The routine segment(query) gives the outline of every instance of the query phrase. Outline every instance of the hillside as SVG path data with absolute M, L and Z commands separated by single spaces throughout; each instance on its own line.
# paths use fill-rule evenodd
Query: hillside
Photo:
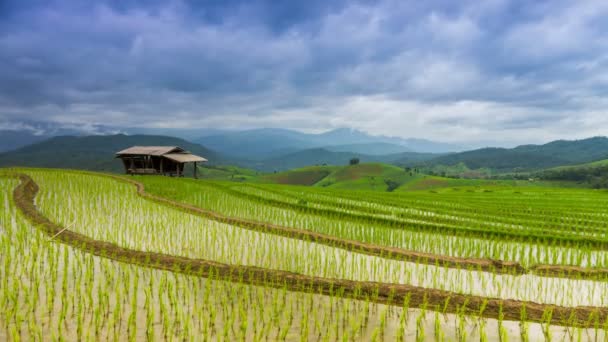
M 575 165 L 573 165 L 556 167 L 534 173 L 531 177 L 549 181 L 559 181 L 574 182 L 583 186 L 587 186 L 598 189 L 603 188 L 608 188 L 608 159 L 588 163 Z
M 552 168 L 545 170 L 546 171 L 554 171 L 567 170 L 574 169 L 587 168 L 591 168 L 608 167 L 608 159 L 601 159 L 603 160 L 599 160 L 587 163 L 570 165 L 560 166 Z
M 29 131 L 4 130 L 0 130 L 0 153 L 13 150 L 18 148 L 32 144 L 44 140 L 49 138 L 45 136 L 36 135 Z
M 214 165 L 206 163 L 199 166 L 198 169 L 198 178 L 203 179 L 217 180 L 234 181 L 247 181 L 256 180 L 260 174 L 258 171 L 250 169 L 242 168 L 237 166 L 225 165 Z
M 396 166 L 379 163 L 366 163 L 355 165 L 342 167 L 336 170 L 315 185 L 317 186 L 338 189 L 359 190 L 392 191 L 405 184 L 416 180 L 423 176 L 412 171 L 408 171 Z
M 462 179 L 442 177 L 424 174 L 412 169 L 405 169 L 392 165 L 380 163 L 363 163 L 363 164 L 344 166 L 318 166 L 308 167 L 254 177 L 246 176 L 235 176 L 231 178 L 223 178 L 227 180 L 237 180 L 249 182 L 312 186 L 340 190 L 354 190 L 388 192 L 404 192 L 425 190 L 436 191 L 465 187 L 469 190 L 484 187 L 504 186 L 511 187 L 537 187 L 542 186 L 569 187 L 581 187 L 581 185 L 570 182 L 515 180 Z
M 411 162 L 427 160 L 436 156 L 436 154 L 409 152 L 405 152 L 396 154 L 378 155 L 369 155 L 351 152 L 333 152 L 323 148 L 315 148 L 311 149 L 303 150 L 273 158 L 253 163 L 245 166 L 268 172 L 281 171 L 315 165 L 331 165 L 340 166 L 349 164 L 350 159 L 355 158 L 359 158 L 361 162 L 371 162 L 392 163 L 397 160 L 407 160 Z
M 68 136 L 54 137 L 44 141 L 23 147 L 16 150 L 0 154 L 0 167 L 20 166 L 35 167 L 62 168 L 80 169 L 113 172 L 122 172 L 122 166 L 121 162 L 114 158 L 114 153 L 118 151 L 134 145 L 156 145 L 179 146 L 195 154 L 200 155 L 208 159 L 210 163 L 218 163 L 226 160 L 217 153 L 202 146 L 178 138 L 163 136 L 139 135 L 120 135 L 86 136 L 82 137 Z
M 84 125 L 66 125 L 53 122 L 25 120 L 27 121 L 10 122 L 6 123 L 0 121 L 0 153 L 10 151 L 54 137 L 59 136 L 76 136 L 117 134 L 123 131 L 119 128 L 96 124 Z
M 328 188 L 351 190 L 392 191 L 402 185 L 422 178 L 425 175 L 417 174 L 413 170 L 407 171 L 402 168 L 392 165 L 380 163 L 361 163 L 363 164 L 340 166 L 314 166 L 294 169 L 287 171 L 264 175 L 256 179 L 249 180 L 265 183 L 270 183 L 312 186 Z
M 565 165 L 590 162 L 602 159 L 608 158 L 608 137 L 595 137 L 587 139 L 572 141 L 560 140 L 541 145 L 523 145 L 511 149 L 499 148 L 486 148 L 440 156 L 415 165 L 431 169 L 440 165 L 453 166 L 461 164 L 472 170 L 484 168 L 493 170 L 497 172 L 530 171 Z M 398 164 L 408 165 L 412 162 L 397 161 Z
M 259 178 L 260 182 L 295 185 L 302 185 L 311 186 L 319 182 L 336 170 L 342 168 L 337 166 L 311 166 L 265 175 Z

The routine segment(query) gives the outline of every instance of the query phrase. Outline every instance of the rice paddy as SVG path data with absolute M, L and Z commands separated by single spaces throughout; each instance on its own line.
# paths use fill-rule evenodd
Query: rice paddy
M 605 276 L 592 279 L 579 273 L 552 276 L 531 271 L 540 265 L 602 271 L 608 264 L 607 231 L 608 193 L 588 190 L 541 189 L 453 189 L 444 191 L 385 194 L 270 185 L 255 185 L 158 177 L 127 177 L 144 184 L 146 193 L 173 201 L 168 205 L 139 194 L 134 184 L 104 175 L 66 171 L 29 169 L 0 173 L 0 261 L 3 265 L 0 274 L 0 340 L 248 340 L 305 340 L 416 341 L 607 340 L 608 281 Z M 383 253 L 388 248 L 453 257 L 514 262 L 526 268 L 524 274 L 494 271 L 456 262 L 451 265 L 399 259 Z M 33 214 L 12 191 L 25 180 L 16 178 L 14 172 L 28 175 L 37 186 Z M 373 253 L 309 238 L 315 234 L 376 246 L 381 252 Z M 248 219 L 302 232 L 298 238 L 249 228 Z M 233 219 L 228 221 L 179 207 L 191 206 Z M 196 272 L 198 263 L 206 267 Z

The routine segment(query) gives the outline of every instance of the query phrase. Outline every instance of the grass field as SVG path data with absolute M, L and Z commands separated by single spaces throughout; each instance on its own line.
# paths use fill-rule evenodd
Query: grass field
M 595 190 L 510 186 L 504 183 L 461 183 L 435 188 L 426 184 L 418 191 L 347 191 L 333 186 L 298 186 L 160 177 L 122 177 L 58 170 L 27 169 L 0 171 L 0 263 L 0 340 L 290 340 L 359 340 L 470 341 L 605 340 L 608 321 L 608 192 Z M 399 173 L 378 163 L 352 167 L 304 169 L 297 179 L 310 183 L 317 177 L 337 183 L 362 182 L 361 188 L 369 190 L 370 176 L 396 177 Z M 414 175 L 401 179 L 402 184 L 424 182 Z
M 498 186 L 521 187 L 584 187 L 585 184 L 564 181 L 520 180 L 454 178 L 423 174 L 414 169 L 408 169 L 392 165 L 380 163 L 362 163 L 362 164 L 343 166 L 317 165 L 275 173 L 266 174 L 247 169 L 229 166 L 205 167 L 199 167 L 199 175 L 201 179 L 246 183 L 265 184 L 298 185 L 320 187 L 339 190 L 353 190 L 382 192 L 432 190 L 455 187 L 477 187 Z
M 603 159 L 605 160 L 600 160 L 593 162 L 581 164 L 572 165 L 556 167 L 554 168 L 548 169 L 549 171 L 554 170 L 564 170 L 571 169 L 586 168 L 603 167 L 608 166 L 608 159 Z
M 311 166 L 309 167 L 301 168 L 279 173 L 266 175 L 259 178 L 260 182 L 265 183 L 289 184 L 292 185 L 304 185 L 311 186 L 316 184 L 341 167 L 329 166 Z
M 378 163 L 366 163 L 340 168 L 334 172 L 317 184 L 318 186 L 339 189 L 363 190 L 374 191 L 392 191 L 401 185 L 418 180 L 421 176 L 412 172 L 407 172 L 402 168 L 391 165 Z
M 402 168 L 392 165 L 380 163 L 365 163 L 361 164 L 344 166 L 313 166 L 272 174 L 264 175 L 255 179 L 250 181 L 254 183 L 263 183 L 312 186 L 336 189 L 361 190 L 374 191 L 392 191 L 398 187 L 424 178 L 425 176 L 413 172 L 407 171 Z
M 225 180 L 238 181 L 247 181 L 257 179 L 259 175 L 257 171 L 249 169 L 232 166 L 199 166 L 197 170 L 198 176 L 203 179 Z

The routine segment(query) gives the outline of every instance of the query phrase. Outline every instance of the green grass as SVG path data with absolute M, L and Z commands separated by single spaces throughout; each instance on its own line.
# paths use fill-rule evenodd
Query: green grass
M 392 165 L 380 163 L 364 163 L 362 164 L 343 166 L 312 166 L 271 174 L 265 174 L 257 176 L 250 176 L 243 180 L 252 183 L 259 183 L 312 186 L 336 189 L 353 190 L 378 191 L 391 191 L 402 185 L 417 180 L 423 176 L 413 172 L 407 172 L 402 168 Z M 232 180 L 231 178 L 223 177 L 217 177 L 211 179 L 224 180 Z
M 601 160 L 588 163 L 572 165 L 561 166 L 548 169 L 546 170 L 548 171 L 552 171 L 567 170 L 571 169 L 588 168 L 603 167 L 608 166 L 608 159 L 603 159 L 605 160 Z
M 263 175 L 257 179 L 261 182 L 283 184 L 312 186 L 321 181 L 340 167 L 332 166 L 311 166 L 309 167 L 301 168 L 273 174 Z
M 421 175 L 420 177 L 404 184 L 395 190 L 398 192 L 417 191 L 425 190 L 440 191 L 444 189 L 467 187 L 477 188 L 503 186 L 516 188 L 520 187 L 561 188 L 585 188 L 587 187 L 575 182 L 559 181 L 531 180 L 513 180 L 491 179 L 477 179 L 453 178 L 425 175 Z
M 564 181 L 520 180 L 503 180 L 487 179 L 455 178 L 444 177 L 419 173 L 396 166 L 382 163 L 362 163 L 362 164 L 342 166 L 312 166 L 275 173 L 262 173 L 254 170 L 232 166 L 201 166 L 198 170 L 199 178 L 212 180 L 253 183 L 312 186 L 340 190 L 351 190 L 389 192 L 394 191 L 401 192 L 408 191 L 431 190 L 454 187 L 513 186 L 568 187 L 587 187 L 583 184 Z M 464 171 L 461 167 L 457 167 L 459 171 L 468 172 L 468 176 L 473 176 L 473 170 Z M 598 161 L 596 165 L 602 165 Z M 451 173 L 456 172 L 454 168 Z
M 235 166 L 215 166 L 206 165 L 198 167 L 198 177 L 202 179 L 226 180 L 237 181 L 249 181 L 254 180 L 259 177 L 260 173 L 257 171 L 250 169 L 243 168 Z
M 454 165 L 435 165 L 428 167 L 422 168 L 422 172 L 429 173 L 434 175 L 449 176 L 457 176 L 461 178 L 487 178 L 493 174 L 492 170 L 485 168 L 475 169 L 471 169 L 462 162 Z
M 388 164 L 378 163 L 365 163 L 354 165 L 341 167 L 337 169 L 332 173 L 316 184 L 316 186 L 337 189 L 377 191 L 391 191 L 401 185 L 417 180 L 421 175 L 411 172 L 407 172 L 402 168 Z

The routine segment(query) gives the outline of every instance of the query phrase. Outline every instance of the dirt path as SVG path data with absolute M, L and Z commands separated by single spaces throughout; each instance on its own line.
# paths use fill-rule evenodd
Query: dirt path
M 19 175 L 21 182 L 14 190 L 13 194 L 16 205 L 29 220 L 49 236 L 55 236 L 55 240 L 98 256 L 137 265 L 215 279 L 269 287 L 284 288 L 291 291 L 308 292 L 364 300 L 379 303 L 401 306 L 405 301 L 409 301 L 409 308 L 420 308 L 447 313 L 452 313 L 515 321 L 521 320 L 565 326 L 590 327 L 602 327 L 608 325 L 608 308 L 600 307 L 568 307 L 513 300 L 463 295 L 451 292 L 408 285 L 355 281 L 305 276 L 294 273 L 248 266 L 231 265 L 163 254 L 127 249 L 112 243 L 98 241 L 81 234 L 69 230 L 52 222 L 40 213 L 33 202 L 40 188 L 28 175 Z

